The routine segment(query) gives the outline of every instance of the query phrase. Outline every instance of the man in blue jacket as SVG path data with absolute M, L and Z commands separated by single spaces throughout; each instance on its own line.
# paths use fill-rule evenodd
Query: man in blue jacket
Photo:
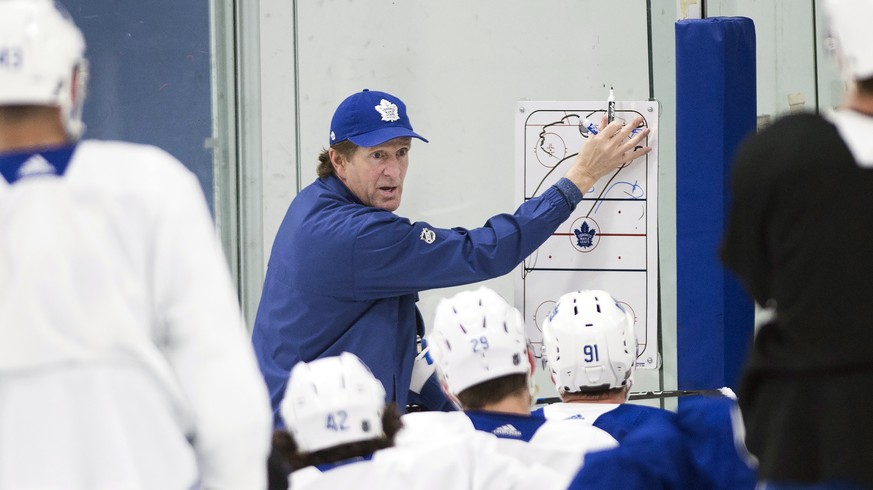
M 384 385 L 387 399 L 403 409 L 408 402 L 416 349 L 416 334 L 424 335 L 424 325 L 415 303 L 421 290 L 454 286 L 490 279 L 508 273 L 542 244 L 570 215 L 586 190 L 602 177 L 619 166 L 651 151 L 641 144 L 649 129 L 632 136 L 630 132 L 642 122 L 640 118 L 622 127 L 622 122 L 602 123 L 600 134 L 588 138 L 565 177 L 540 195 L 522 204 L 514 213 L 495 216 L 479 229 L 440 229 L 423 222 L 414 222 L 393 213 L 400 205 L 412 138 L 428 141 L 413 130 L 404 103 L 394 95 L 365 89 L 346 98 L 338 107 L 330 123 L 329 146 L 319 155 L 318 178 L 295 197 L 275 237 L 253 333 L 253 343 L 270 393 L 277 425 L 281 425 L 277 411 L 292 365 L 347 351 L 356 354 Z M 416 386 L 422 404 L 432 409 L 451 407 L 433 377 L 422 387 Z

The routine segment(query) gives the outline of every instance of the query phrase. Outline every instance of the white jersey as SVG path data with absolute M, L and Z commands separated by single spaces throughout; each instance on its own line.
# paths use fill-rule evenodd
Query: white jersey
M 858 164 L 864 168 L 869 168 L 873 167 L 873 141 L 871 141 L 870 134 L 873 133 L 873 117 L 868 116 L 849 109 L 831 111 L 825 114 L 826 118 L 832 122 L 837 128 L 841 136 L 851 152 Z
M 84 141 L 76 146 L 71 156 L 59 164 L 56 149 L 32 155 L 0 154 L 0 341 L 0 489 L 36 488 L 95 489 L 142 488 L 187 489 L 200 483 L 205 488 L 265 488 L 265 462 L 269 450 L 270 414 L 266 391 L 256 365 L 221 248 L 196 177 L 171 156 L 154 147 L 117 142 Z
M 491 412 L 468 411 L 464 412 L 420 412 L 407 414 L 402 417 L 404 427 L 395 438 L 398 446 L 429 444 L 435 441 L 472 435 L 493 437 L 495 450 L 524 464 L 538 464 L 551 468 L 567 479 L 567 484 L 583 465 L 585 453 L 617 447 L 617 441 L 607 433 L 586 423 L 573 420 L 561 421 L 547 421 L 543 418 Z
M 427 490 L 495 490 L 566 489 L 567 479 L 552 470 L 536 464 L 519 464 L 515 459 L 499 453 L 495 448 L 495 439 L 484 434 L 477 437 L 445 438 L 426 445 L 400 446 L 377 451 L 371 458 L 325 468 L 308 467 L 292 473 L 289 479 L 289 487 L 294 490 L 326 490 L 368 488 L 384 490 L 404 489 Z
M 575 419 L 587 421 L 589 424 L 593 424 L 596 419 L 603 414 L 617 408 L 620 404 L 608 403 L 571 403 L 557 402 L 542 407 L 541 412 L 546 419 L 553 420 Z

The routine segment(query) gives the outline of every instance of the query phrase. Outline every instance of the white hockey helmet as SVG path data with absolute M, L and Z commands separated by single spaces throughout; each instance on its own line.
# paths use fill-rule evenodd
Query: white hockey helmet
M 863 80 L 873 77 L 873 33 L 870 28 L 873 17 L 873 0 L 825 0 L 824 5 L 828 18 L 830 35 L 836 42 L 836 47 L 843 69 L 848 77 L 855 80 Z
M 531 365 L 528 359 L 527 342 L 521 313 L 494 291 L 483 286 L 475 290 L 461 292 L 450 298 L 442 299 L 436 309 L 433 328 L 426 338 L 430 353 L 437 365 L 438 369 L 450 392 L 455 395 L 472 386 L 504 376 L 514 374 L 530 374 Z
M 543 325 L 543 344 L 545 356 L 559 393 L 595 391 L 629 386 L 637 354 L 637 344 L 633 326 L 634 318 L 616 302 L 608 292 L 599 290 L 583 290 L 568 293 L 561 296 Z
M 310 362 L 299 362 L 292 369 L 284 397 L 280 405 L 280 412 L 288 430 L 294 437 L 301 452 L 313 452 L 344 444 L 378 438 L 384 435 L 382 424 L 386 393 L 383 386 L 373 375 L 366 365 L 354 354 L 344 352 L 338 356 L 321 358 Z
M 59 107 L 67 134 L 72 139 L 79 139 L 84 128 L 81 122 L 81 110 L 87 82 L 87 63 L 84 58 L 85 44 L 83 36 L 66 11 L 51 0 L 0 0 L 0 106 L 15 105 L 38 105 Z M 76 101 L 72 96 L 74 77 L 76 71 Z

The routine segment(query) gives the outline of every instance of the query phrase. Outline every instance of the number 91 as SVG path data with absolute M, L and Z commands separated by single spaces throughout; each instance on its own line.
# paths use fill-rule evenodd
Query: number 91
M 598 347 L 597 343 L 592 345 L 586 345 L 583 347 L 584 361 L 587 362 L 599 362 L 599 356 Z

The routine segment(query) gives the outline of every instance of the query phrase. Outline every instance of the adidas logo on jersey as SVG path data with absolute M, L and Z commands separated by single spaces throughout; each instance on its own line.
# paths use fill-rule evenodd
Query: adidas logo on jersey
M 23 163 L 18 170 L 17 175 L 18 178 L 22 178 L 35 175 L 53 174 L 57 174 L 55 167 L 50 164 L 45 158 L 38 154 L 33 156 Z
M 506 424 L 496 428 L 491 432 L 495 435 L 499 437 L 515 437 L 517 438 L 522 436 L 522 433 L 511 424 Z

